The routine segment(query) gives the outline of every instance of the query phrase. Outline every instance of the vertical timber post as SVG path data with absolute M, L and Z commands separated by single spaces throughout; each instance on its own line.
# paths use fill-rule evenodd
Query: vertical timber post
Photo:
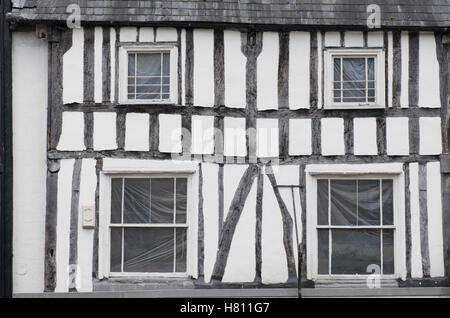
M 11 1 L 2 1 L 0 4 L 0 40 L 2 44 L 2 48 L 0 51 L 0 80 L 1 84 L 0 93 L 0 131 L 1 135 L 0 140 L 0 241 L 0 298 L 12 298 L 12 243 L 13 239 L 12 232 L 13 223 L 12 210 L 12 91 L 11 68 L 11 34 L 8 23 L 6 20 L 6 13 L 10 11 Z

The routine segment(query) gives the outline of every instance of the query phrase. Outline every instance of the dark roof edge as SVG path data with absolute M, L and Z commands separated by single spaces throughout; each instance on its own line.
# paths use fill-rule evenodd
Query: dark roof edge
M 221 29 L 230 28 L 260 31 L 279 30 L 290 30 L 294 31 L 299 30 L 353 30 L 366 31 L 389 30 L 437 31 L 444 32 L 449 32 L 450 26 L 434 26 L 412 25 L 383 25 L 379 28 L 370 29 L 366 26 L 353 24 L 345 25 L 317 24 L 264 24 L 242 23 L 220 22 L 208 22 L 200 21 L 196 22 L 164 21 L 147 21 L 143 22 L 133 21 L 81 21 L 81 26 L 148 26 L 165 27 L 169 26 L 191 28 L 206 28 Z M 41 24 L 59 26 L 65 26 L 66 22 L 59 19 L 32 19 L 10 13 L 7 13 L 7 21 L 13 25 L 32 25 Z

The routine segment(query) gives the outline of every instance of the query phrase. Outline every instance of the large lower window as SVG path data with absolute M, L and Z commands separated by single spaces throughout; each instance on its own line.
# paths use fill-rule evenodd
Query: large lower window
M 187 178 L 179 177 L 144 177 L 140 178 L 134 177 L 116 177 L 111 179 L 110 244 L 110 274 L 119 273 L 185 273 L 187 268 L 187 233 L 188 229 L 187 222 Z
M 372 179 L 348 179 L 329 178 L 325 179 L 317 179 L 317 257 L 318 275 L 368 275 L 368 269 L 376 265 L 379 269 L 378 274 L 387 275 L 394 275 L 394 240 L 396 233 L 396 227 L 394 221 L 394 207 L 393 180 L 388 178 Z

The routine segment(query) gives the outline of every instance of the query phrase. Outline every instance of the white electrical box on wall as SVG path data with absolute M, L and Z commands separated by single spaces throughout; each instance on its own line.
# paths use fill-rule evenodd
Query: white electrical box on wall
M 95 226 L 95 205 L 83 205 L 82 208 L 82 217 L 83 219 L 82 224 L 83 228 L 88 229 L 94 228 Z

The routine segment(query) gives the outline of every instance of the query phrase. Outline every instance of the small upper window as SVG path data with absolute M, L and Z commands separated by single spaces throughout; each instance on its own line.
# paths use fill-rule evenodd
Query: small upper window
M 360 108 L 383 107 L 384 101 L 384 74 L 382 52 L 381 50 L 331 50 L 327 52 L 327 59 L 325 65 L 327 73 L 325 89 L 326 91 L 326 108 Z
M 177 52 L 172 48 L 158 47 L 142 48 L 122 48 L 120 74 L 121 78 L 120 103 L 175 103 L 177 94 L 177 77 L 174 71 L 177 69 L 176 65 L 177 57 L 175 56 Z
M 170 94 L 170 53 L 128 53 L 128 100 L 151 100 L 158 101 L 169 100 Z

